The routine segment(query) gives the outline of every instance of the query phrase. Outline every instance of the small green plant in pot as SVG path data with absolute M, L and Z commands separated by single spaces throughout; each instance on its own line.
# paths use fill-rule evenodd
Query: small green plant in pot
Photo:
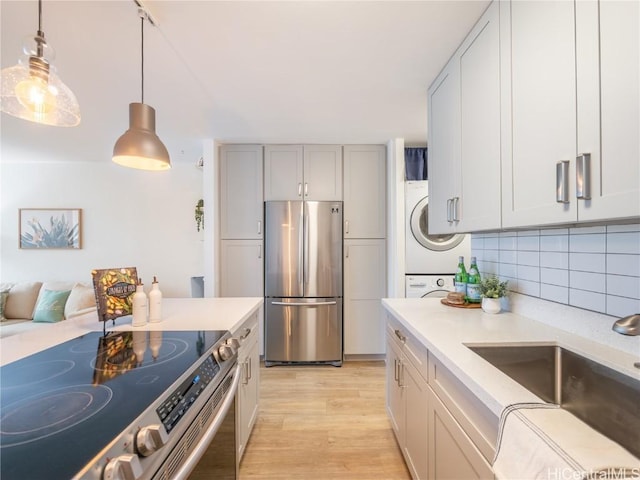
M 501 282 L 497 276 L 493 275 L 489 275 L 482 279 L 480 286 L 480 291 L 482 298 L 482 307 L 485 312 L 490 313 L 499 313 L 502 308 L 500 299 L 508 295 L 507 284 L 508 286 L 508 281 Z

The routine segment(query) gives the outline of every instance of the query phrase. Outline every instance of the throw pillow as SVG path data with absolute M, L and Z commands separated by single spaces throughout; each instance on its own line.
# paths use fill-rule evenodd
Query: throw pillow
M 8 296 L 9 290 L 0 290 L 0 322 L 5 321 L 6 319 L 4 312 L 6 300 Z
M 80 283 L 76 283 L 71 290 L 71 292 L 67 300 L 64 311 L 64 317 L 68 318 L 77 312 L 85 310 L 91 307 L 95 307 L 96 305 L 95 295 L 93 286 L 88 286 Z
M 41 288 L 42 282 L 34 282 L 30 283 L 18 283 L 11 288 L 10 293 L 6 301 L 4 312 L 4 316 L 8 319 L 32 319 L 37 298 Z
M 39 297 L 33 319 L 34 322 L 52 323 L 61 321 L 64 317 L 64 308 L 67 300 L 71 292 L 70 290 L 64 291 L 43 290 Z

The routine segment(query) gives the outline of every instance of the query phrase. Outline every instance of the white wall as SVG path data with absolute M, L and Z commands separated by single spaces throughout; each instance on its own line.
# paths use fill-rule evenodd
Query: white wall
M 169 172 L 146 172 L 125 168 L 114 164 L 108 160 L 88 162 L 79 161 L 51 162 L 9 161 L 4 157 L 0 166 L 0 281 L 7 282 L 34 280 L 57 280 L 91 282 L 91 269 L 125 266 L 135 266 L 146 287 L 150 288 L 152 277 L 157 276 L 165 297 L 186 297 L 191 295 L 190 276 L 203 276 L 203 232 L 197 233 L 194 217 L 195 204 L 202 195 L 202 171 L 193 164 L 174 164 Z M 18 208 L 54 208 L 82 208 L 82 250 L 22 250 L 18 248 Z

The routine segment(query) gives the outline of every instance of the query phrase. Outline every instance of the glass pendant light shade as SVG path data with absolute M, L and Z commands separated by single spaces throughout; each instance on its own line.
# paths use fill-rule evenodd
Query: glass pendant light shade
M 1 74 L 0 109 L 7 114 L 30 121 L 47 125 L 72 127 L 79 124 L 81 118 L 78 102 L 74 94 L 62 81 L 56 73 L 52 63 L 54 52 L 52 48 L 48 46 L 42 34 L 28 39 L 23 48 L 24 55 L 16 66 L 2 69 Z
M 160 171 L 170 169 L 171 165 L 168 151 L 155 132 L 155 112 L 154 108 L 143 103 L 130 103 L 129 108 L 129 128 L 116 142 L 113 152 L 113 161 L 122 166 L 144 170 Z

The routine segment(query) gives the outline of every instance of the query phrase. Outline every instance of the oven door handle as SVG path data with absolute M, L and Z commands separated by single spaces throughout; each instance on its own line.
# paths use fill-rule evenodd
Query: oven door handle
M 234 402 L 240 378 L 240 364 L 238 364 L 233 374 L 234 378 L 230 389 L 227 393 L 221 407 L 213 421 L 204 434 L 197 446 L 186 460 L 175 473 L 172 480 L 182 480 L 187 478 L 196 466 L 208 448 Z

